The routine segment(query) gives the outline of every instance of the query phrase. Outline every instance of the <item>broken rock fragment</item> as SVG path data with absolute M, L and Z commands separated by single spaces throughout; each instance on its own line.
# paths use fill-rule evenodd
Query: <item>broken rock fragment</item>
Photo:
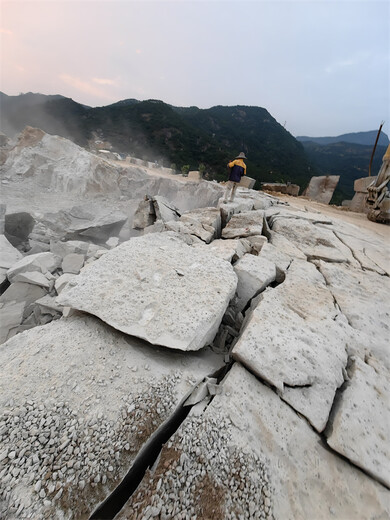
M 255 211 L 245 212 L 233 215 L 222 232 L 222 238 L 235 238 L 246 237 L 254 235 L 262 235 L 264 212 L 263 210 L 257 210 Z
M 154 344 L 184 350 L 197 350 L 210 343 L 217 331 L 225 311 L 236 289 L 237 278 L 230 263 L 187 245 L 173 233 L 159 233 L 133 238 L 108 252 L 95 262 L 85 267 L 78 277 L 72 281 L 72 287 L 65 287 L 58 298 L 58 303 L 96 315 L 111 326 L 128 334 L 140 337 Z

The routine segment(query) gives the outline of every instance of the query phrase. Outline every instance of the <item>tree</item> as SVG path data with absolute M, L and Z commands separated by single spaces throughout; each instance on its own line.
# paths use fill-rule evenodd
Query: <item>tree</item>
M 188 165 L 183 165 L 181 169 L 182 175 L 184 176 L 188 176 L 188 173 L 190 169 L 190 166 Z

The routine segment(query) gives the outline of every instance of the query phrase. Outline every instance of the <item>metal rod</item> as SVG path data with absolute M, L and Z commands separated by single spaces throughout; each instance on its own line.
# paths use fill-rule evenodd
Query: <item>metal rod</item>
M 375 152 L 377 144 L 381 131 L 382 128 L 384 124 L 384 121 L 382 121 L 379 128 L 374 146 L 371 156 L 369 166 L 369 178 L 371 175 L 371 167 Z

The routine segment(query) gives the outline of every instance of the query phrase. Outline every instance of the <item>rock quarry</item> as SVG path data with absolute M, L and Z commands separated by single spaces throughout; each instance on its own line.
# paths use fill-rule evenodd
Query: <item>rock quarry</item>
M 329 212 L 298 197 L 278 196 L 240 186 L 233 203 L 223 204 L 223 186 L 197 177 L 186 179 L 135 160 L 121 161 L 96 156 L 68 141 L 29 127 L 13 142 L 2 138 L 1 162 L 0 261 L 0 517 L 10 519 L 159 519 L 163 520 L 238 519 L 296 520 L 301 519 L 390 519 L 390 497 L 389 228 L 381 224 L 360 225 L 341 211 Z

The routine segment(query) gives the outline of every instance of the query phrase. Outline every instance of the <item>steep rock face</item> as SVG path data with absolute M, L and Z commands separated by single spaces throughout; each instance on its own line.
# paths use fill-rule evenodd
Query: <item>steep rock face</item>
M 195 384 L 220 366 L 220 360 L 210 352 L 184 354 L 163 349 L 156 349 L 134 338 L 129 338 L 113 330 L 95 318 L 83 315 L 53 322 L 18 335 L 0 349 L 0 365 L 3 371 L 0 381 L 0 466 L 2 475 L 0 483 L 0 512 L 3 500 L 23 505 L 17 517 L 64 519 L 89 517 L 91 511 L 117 484 L 124 476 L 139 450 L 152 433 L 169 417 Z M 4 475 L 4 463 L 8 469 Z
M 6 161 L 1 167 L 0 174 L 5 172 L 9 175 L 24 178 L 34 177 L 35 182 L 39 185 L 54 192 L 62 192 L 79 194 L 100 193 L 111 193 L 119 195 L 118 182 L 118 172 L 116 168 L 66 139 L 46 134 L 40 130 L 27 127 L 19 137 L 19 141 L 15 148 L 10 151 Z
M 184 350 L 196 350 L 211 342 L 217 331 L 223 315 L 236 288 L 237 278 L 230 264 L 213 256 L 192 248 L 183 243 L 179 236 L 169 233 L 160 233 L 132 239 L 107 253 L 100 259 L 84 269 L 75 281 L 61 292 L 58 303 L 94 314 L 112 326 L 126 333 L 145 339 L 151 343 Z

